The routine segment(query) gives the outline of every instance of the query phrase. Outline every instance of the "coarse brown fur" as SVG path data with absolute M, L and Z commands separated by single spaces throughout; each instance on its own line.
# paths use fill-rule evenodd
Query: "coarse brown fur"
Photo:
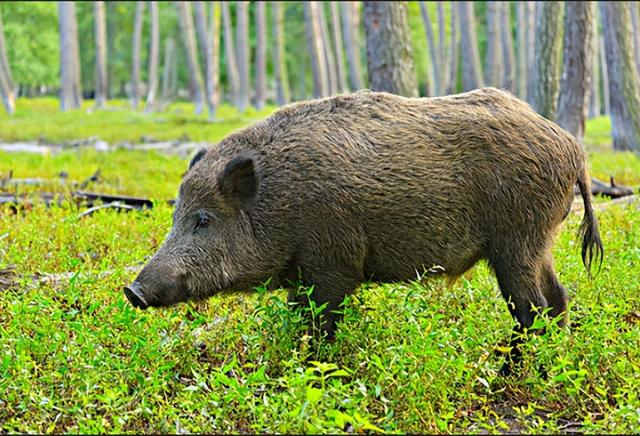
M 250 288 L 270 278 L 285 280 L 299 270 L 304 283 L 315 286 L 312 297 L 318 305 L 327 303 L 324 328 L 331 336 L 336 325 L 334 313 L 343 298 L 365 280 L 387 281 L 408 280 L 438 265 L 450 278 L 461 275 L 481 259 L 489 260 L 510 310 L 522 328 L 531 326 L 535 312 L 531 307 L 550 308 L 552 317 L 566 313 L 567 296 L 554 271 L 551 249 L 555 234 L 571 207 L 574 185 L 578 183 L 585 203 L 585 217 L 581 228 L 585 266 L 603 254 L 592 206 L 584 152 L 578 142 L 562 128 L 535 113 L 527 104 L 504 91 L 487 88 L 456 95 L 433 98 L 405 98 L 389 94 L 365 91 L 288 105 L 264 120 L 231 135 L 204 154 L 186 174 L 181 185 L 174 226 L 166 242 L 137 279 L 150 305 L 163 305 L 194 298 L 204 298 L 220 290 Z

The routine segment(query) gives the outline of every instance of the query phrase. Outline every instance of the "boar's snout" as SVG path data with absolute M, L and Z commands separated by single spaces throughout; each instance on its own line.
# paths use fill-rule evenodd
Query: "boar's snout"
M 135 282 L 130 285 L 124 287 L 124 292 L 127 298 L 132 305 L 137 308 L 145 309 L 149 306 L 145 298 L 140 285 L 138 282 Z

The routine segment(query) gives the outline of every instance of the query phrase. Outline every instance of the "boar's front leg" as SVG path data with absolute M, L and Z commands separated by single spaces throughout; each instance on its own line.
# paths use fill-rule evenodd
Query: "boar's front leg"
M 342 318 L 340 306 L 346 296 L 352 293 L 363 280 L 362 272 L 355 268 L 337 267 L 329 267 L 325 268 L 303 268 L 303 284 L 313 290 L 310 295 L 302 291 L 290 292 L 288 301 L 297 303 L 310 310 L 312 301 L 316 308 L 327 305 L 318 316 L 313 316 L 313 337 L 324 337 L 330 340 L 335 336 L 336 323 Z M 308 310 L 307 314 L 310 318 L 312 313 Z

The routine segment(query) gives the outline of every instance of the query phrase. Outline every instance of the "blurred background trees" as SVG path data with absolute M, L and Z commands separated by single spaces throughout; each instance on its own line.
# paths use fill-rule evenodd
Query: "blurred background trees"
M 310 1 L 282 2 L 123 2 L 82 1 L 78 2 L 0 2 L 0 92 L 5 110 L 12 113 L 16 97 L 58 95 L 62 110 L 77 108 L 82 99 L 94 99 L 96 108 L 106 107 L 110 98 L 127 98 L 135 108 L 149 112 L 161 108 L 173 99 L 193 100 L 197 113 L 207 108 L 209 119 L 215 119 L 217 105 L 227 101 L 242 110 L 366 88 L 390 91 L 406 95 L 437 96 L 491 85 L 506 89 L 525 99 L 545 117 L 556 120 L 580 139 L 585 118 L 611 113 L 616 148 L 640 150 L 638 71 L 640 67 L 639 2 L 589 3 L 483 1 L 473 2 L 322 2 Z

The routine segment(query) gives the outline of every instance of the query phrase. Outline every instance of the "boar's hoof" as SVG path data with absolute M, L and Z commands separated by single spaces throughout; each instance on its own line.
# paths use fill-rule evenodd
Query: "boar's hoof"
M 139 284 L 134 282 L 133 284 L 124 288 L 124 292 L 127 298 L 134 307 L 142 309 L 147 309 L 148 305 L 140 288 Z

